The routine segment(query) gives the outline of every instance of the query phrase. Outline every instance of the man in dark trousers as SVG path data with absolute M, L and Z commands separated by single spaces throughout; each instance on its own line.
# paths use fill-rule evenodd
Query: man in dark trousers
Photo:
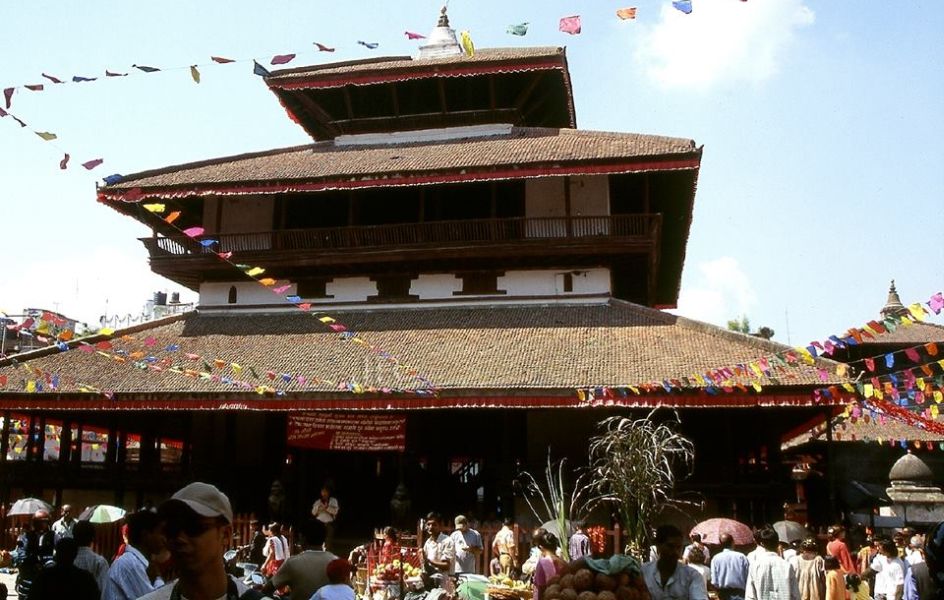
M 67 598 L 78 600 L 100 600 L 101 592 L 93 576 L 88 572 L 72 564 L 78 553 L 78 544 L 72 537 L 62 537 L 56 544 L 52 565 L 44 567 L 35 578 L 29 594 L 29 600 L 56 600 Z

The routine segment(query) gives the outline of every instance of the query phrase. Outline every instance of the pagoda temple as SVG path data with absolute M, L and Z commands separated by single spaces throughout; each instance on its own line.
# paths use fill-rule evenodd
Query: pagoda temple
M 0 388 L 7 494 L 51 492 L 68 499 L 108 493 L 102 502 L 131 504 L 163 496 L 191 477 L 214 481 L 230 492 L 238 508 L 265 514 L 270 482 L 279 479 L 296 514 L 304 514 L 324 482 L 333 483 L 350 524 L 382 525 L 390 521 L 390 498 L 402 482 L 417 513 L 433 508 L 485 517 L 515 510 L 513 480 L 521 468 L 540 471 L 548 452 L 581 463 L 596 423 L 608 415 L 676 408 L 683 432 L 696 442 L 695 473 L 684 485 L 708 500 L 708 511 L 757 522 L 778 520 L 782 500 L 793 490 L 779 459 L 781 433 L 827 411 L 811 392 L 822 383 L 814 365 L 763 376 L 763 388 L 711 395 L 699 390 L 608 394 L 591 400 L 576 390 L 677 378 L 785 350 L 785 346 L 662 312 L 677 303 L 703 148 L 687 138 L 579 130 L 564 48 L 461 49 L 445 13 L 417 55 L 376 58 L 277 71 L 263 79 L 289 116 L 313 138 L 310 144 L 168 167 L 125 176 L 98 189 L 98 201 L 150 227 L 145 239 L 152 271 L 200 293 L 196 311 L 119 331 L 88 344 L 73 342 L 0 365 L 13 384 Z M 30 380 L 58 376 L 61 385 L 27 391 Z

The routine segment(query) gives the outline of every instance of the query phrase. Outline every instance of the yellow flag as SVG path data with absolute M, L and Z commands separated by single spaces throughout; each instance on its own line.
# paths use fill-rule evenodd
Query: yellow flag
M 56 134 L 49 132 L 35 132 L 37 136 L 41 138 L 46 141 L 51 141 L 57 139 L 58 136 Z
M 27 392 L 32 393 L 36 392 L 36 385 L 35 381 L 31 380 L 29 380 L 28 382 L 27 380 L 26 390 Z
M 230 365 L 233 371 L 238 374 L 242 371 L 243 367 L 238 364 L 234 362 Z
M 143 207 L 150 212 L 155 213 L 161 213 L 165 211 L 166 205 L 162 203 L 150 203 L 148 204 L 144 204 Z
M 763 377 L 763 373 L 758 364 L 752 362 L 748 364 L 750 368 L 758 377 Z
M 319 317 L 319 321 L 323 323 L 334 323 L 335 321 L 336 320 L 329 316 L 322 316 L 324 317 Z
M 922 306 L 918 303 L 913 303 L 908 308 L 912 316 L 918 321 L 923 321 L 925 318 L 925 311 Z
M 848 365 L 844 364 L 845 363 L 841 363 L 837 365 L 836 370 L 836 374 L 841 377 L 845 377 L 847 374 L 848 369 Z
M 919 390 L 924 391 L 926 386 L 926 382 L 925 382 L 924 378 L 918 378 L 914 381 Z
M 873 395 L 873 385 L 870 383 L 866 383 L 863 387 L 863 395 L 867 398 L 871 398 Z
M 100 328 L 97 333 L 100 335 L 110 336 L 114 334 L 115 330 L 112 328 Z
M 842 384 L 842 387 L 847 391 L 851 393 L 855 393 L 855 387 L 850 383 L 847 382 Z
M 578 388 L 577 392 L 578 398 L 580 402 L 584 402 L 585 400 L 585 394 L 584 390 Z
M 464 52 L 468 57 L 473 57 L 475 53 L 474 44 L 470 35 L 468 31 L 462 31 L 460 35 L 461 39 L 461 45 Z
M 200 73 L 198 70 L 196 65 L 192 65 L 190 68 L 190 73 L 192 78 L 195 83 L 200 84 Z
M 254 277 L 261 274 L 265 272 L 265 269 L 260 267 L 254 267 L 245 272 L 245 273 L 251 277 Z
M 944 393 L 941 392 L 943 391 L 934 391 L 932 395 L 935 402 L 936 403 L 941 403 L 944 398 Z
M 751 384 L 754 390 L 758 393 L 762 391 L 762 386 L 756 381 L 752 381 Z

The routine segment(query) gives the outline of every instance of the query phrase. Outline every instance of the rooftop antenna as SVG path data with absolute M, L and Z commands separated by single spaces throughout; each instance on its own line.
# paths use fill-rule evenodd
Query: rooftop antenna
M 791 337 L 790 332 L 789 317 L 788 308 L 785 307 L 785 320 L 786 324 L 787 342 L 788 345 L 792 345 Z

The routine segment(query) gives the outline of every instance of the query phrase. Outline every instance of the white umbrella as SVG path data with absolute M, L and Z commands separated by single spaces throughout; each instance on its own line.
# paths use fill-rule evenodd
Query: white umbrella
M 11 507 L 7 513 L 8 516 L 25 515 L 32 515 L 37 511 L 42 510 L 51 514 L 52 510 L 51 505 L 40 499 L 34 498 L 25 498 L 16 501 Z
M 93 523 L 112 523 L 117 521 L 125 516 L 126 511 L 119 507 L 108 505 L 95 505 L 84 510 L 79 516 L 79 520 L 84 520 Z

